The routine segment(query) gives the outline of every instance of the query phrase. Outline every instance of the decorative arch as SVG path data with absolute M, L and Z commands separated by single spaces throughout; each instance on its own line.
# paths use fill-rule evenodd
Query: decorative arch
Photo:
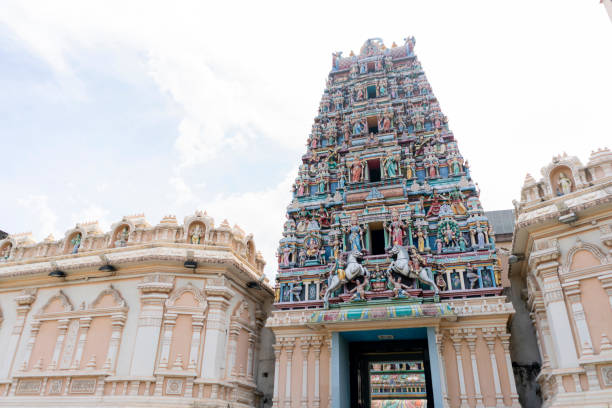
M 16 241 L 12 237 L 8 237 L 0 241 L 0 262 L 2 262 L 12 258 L 17 245 Z
M 107 244 L 108 247 L 120 247 L 123 245 L 117 243 L 122 239 L 121 235 L 125 227 L 128 231 L 128 239 L 124 241 L 127 243 L 132 233 L 136 228 L 134 224 L 131 220 L 125 217 L 119 222 L 115 223 L 111 226 L 111 233 L 109 237 L 109 240 Z
M 587 251 L 592 255 L 598 260 L 599 264 L 603 264 L 607 263 L 607 258 L 604 252 L 597 246 L 593 244 L 584 242 L 578 238 L 576 244 L 570 249 L 566 255 L 565 260 L 563 264 L 563 272 L 567 273 L 572 270 L 572 265 L 575 255 L 582 251 Z
M 73 238 L 75 238 L 80 232 L 81 236 L 81 241 L 80 245 L 79 250 L 83 247 L 84 242 L 87 236 L 87 231 L 78 225 L 76 227 L 68 231 L 65 236 L 64 240 L 62 254 L 70 254 L 73 250 L 73 246 L 71 242 Z
M 206 243 L 211 241 L 212 237 L 212 232 L 214 228 L 214 222 L 213 218 L 207 215 L 206 212 L 200 211 L 196 211 L 194 215 L 185 217 L 184 222 L 184 227 L 183 238 L 184 242 L 190 243 L 192 242 L 191 237 L 192 234 L 197 225 L 199 225 L 202 231 L 200 239 L 200 244 Z
M 560 156 L 554 157 L 551 163 L 541 169 L 541 173 L 544 180 L 543 180 L 550 195 L 555 196 L 556 194 L 556 179 L 558 182 L 558 173 L 563 170 L 565 170 L 566 174 L 572 181 L 572 191 L 575 191 L 576 188 L 580 188 L 582 185 L 578 169 L 582 166 L 579 160 L 574 156 Z
M 45 305 L 40 308 L 38 314 L 46 314 L 45 310 L 54 302 L 59 299 L 65 312 L 69 312 L 75 310 L 71 302 L 67 296 L 66 296 L 62 290 L 58 290 L 56 294 L 49 298 Z
M 115 303 L 114 307 L 125 308 L 127 307 L 127 303 L 118 290 L 115 289 L 112 284 L 109 287 L 101 291 L 95 299 L 91 303 L 89 309 L 96 309 L 99 303 L 105 296 L 109 295 L 113 297 Z
M 170 295 L 166 301 L 166 305 L 168 308 L 177 307 L 185 307 L 176 305 L 177 301 L 187 292 L 190 292 L 198 303 L 200 309 L 198 312 L 203 312 L 207 305 L 206 299 L 204 293 L 190 282 L 186 285 L 181 287 L 174 290 Z

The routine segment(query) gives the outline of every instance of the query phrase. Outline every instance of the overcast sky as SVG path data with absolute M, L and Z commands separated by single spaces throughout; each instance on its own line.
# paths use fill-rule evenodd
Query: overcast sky
M 482 193 L 485 210 L 511 208 L 527 172 L 539 178 L 539 169 L 564 150 L 586 161 L 592 149 L 612 144 L 612 24 L 598 0 L 338 2 L 249 2 L 57 1 L 3 1 L 0 7 L 0 139 L 2 167 L 0 174 L 0 229 L 13 233 L 31 231 L 39 241 L 52 232 L 58 239 L 76 223 L 98 219 L 104 231 L 125 215 L 143 212 L 153 226 L 166 214 L 175 214 L 180 222 L 197 209 L 207 210 L 218 225 L 225 218 L 255 235 L 255 242 L 267 261 L 267 274 L 275 274 L 274 252 L 280 235 L 290 189 L 322 93 L 334 51 L 357 52 L 366 38 L 381 37 L 388 47 L 409 35 L 415 36 L 417 54 Z

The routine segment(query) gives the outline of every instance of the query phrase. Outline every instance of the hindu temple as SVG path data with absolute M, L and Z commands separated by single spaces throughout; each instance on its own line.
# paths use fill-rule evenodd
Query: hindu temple
M 483 209 L 468 165 L 415 52 L 415 38 L 407 37 L 403 45 L 387 47 L 380 38 L 367 39 L 357 54 L 334 53 L 330 72 L 299 169 L 278 249 L 278 271 L 273 312 L 266 323 L 275 333 L 274 407 L 490 407 L 519 407 L 509 351 L 509 334 L 506 327 L 514 309 L 502 292 L 507 273 L 496 246 L 494 229 Z

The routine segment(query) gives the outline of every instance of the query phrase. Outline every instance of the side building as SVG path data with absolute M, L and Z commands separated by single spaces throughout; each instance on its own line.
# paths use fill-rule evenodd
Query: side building
M 11 235 L 0 241 L 0 343 L 0 405 L 7 407 L 107 406 L 194 407 L 263 407 L 265 399 L 271 400 L 273 359 L 272 333 L 263 327 L 273 298 L 273 291 L 263 274 L 264 260 L 257 251 L 252 236 L 225 221 L 216 227 L 212 218 L 201 212 L 197 212 L 179 225 L 174 216 L 168 216 L 155 226 L 149 225 L 142 215 L 129 216 L 114 224 L 109 232 L 100 232 L 97 223 L 78 224 L 57 241 L 52 236 L 39 243 L 32 242 L 29 234 Z
M 366 40 L 359 53 L 343 57 L 340 52 L 334 54 L 330 73 L 299 170 L 278 250 L 278 271 L 275 290 L 275 308 L 266 324 L 275 332 L 275 364 L 273 407 L 377 408 L 388 407 L 519 407 L 510 355 L 510 336 L 506 328 L 514 309 L 502 293 L 507 277 L 495 239 L 495 232 L 482 207 L 472 175 L 414 51 L 415 39 L 409 36 L 404 45 L 387 47 L 377 38 Z M 504 224 L 507 245 L 511 230 Z
M 513 299 L 517 313 L 512 325 L 513 361 L 541 363 L 541 371 L 532 373 L 540 388 L 543 407 L 608 407 L 612 396 L 612 153 L 607 148 L 593 152 L 585 166 L 576 157 L 564 155 L 555 157 L 541 172 L 543 177 L 538 182 L 528 174 L 521 192 L 521 201 L 516 203 L 516 221 L 512 255 L 511 275 Z M 533 343 L 537 344 L 539 355 L 534 351 Z

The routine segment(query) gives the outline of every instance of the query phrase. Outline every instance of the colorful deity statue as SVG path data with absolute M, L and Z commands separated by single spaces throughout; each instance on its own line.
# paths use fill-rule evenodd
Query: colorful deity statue
M 474 289 L 478 287 L 479 280 L 479 276 L 477 272 L 473 269 L 471 263 L 467 263 L 466 268 L 466 276 L 470 284 L 470 289 Z
M 562 195 L 566 195 L 570 193 L 571 191 L 572 183 L 570 179 L 562 171 L 559 175 L 559 180 L 558 184 Z
M 381 80 L 378 84 L 378 88 L 379 96 L 381 96 L 382 97 L 387 95 L 387 85 L 385 80 Z
M 414 50 L 415 42 L 416 42 L 414 37 L 408 37 L 403 40 L 405 40 L 405 44 L 408 56 L 412 56 L 414 54 Z
M 325 177 L 321 174 L 318 179 L 318 192 L 320 193 L 324 193 L 326 192 L 327 184 Z
M 359 120 L 358 120 L 354 122 L 353 127 L 353 134 L 355 135 L 359 135 L 363 132 L 364 128 L 362 122 Z
M 412 120 L 413 125 L 414 124 L 416 132 L 424 129 L 424 117 L 421 112 L 417 112 L 414 116 Z
M 191 244 L 200 244 L 204 234 L 203 233 L 202 229 L 199 223 L 196 223 L 194 228 L 192 229 L 190 237 Z
M 396 209 L 392 213 L 392 221 L 385 226 L 385 227 L 389 233 L 390 246 L 396 245 L 401 246 L 403 245 L 404 237 L 404 229 L 406 226 L 405 222 L 402 221 Z
M 383 163 L 383 167 L 384 173 L 386 178 L 394 178 L 398 176 L 398 164 L 396 159 L 393 154 L 390 153 L 384 158 Z
M 455 215 L 464 215 L 468 212 L 463 202 L 464 197 L 460 190 L 456 189 L 450 193 L 451 203 L 451 207 Z
M 352 295 L 352 296 L 350 300 L 353 301 L 362 301 L 366 299 L 365 296 L 366 291 L 368 286 L 369 286 L 369 281 L 367 276 L 364 276 L 362 282 L 358 279 L 356 279 L 356 286 L 348 293 Z
M 118 247 L 126 247 L 129 236 L 129 230 L 127 226 L 124 226 L 124 227 L 120 233 L 119 231 L 117 238 L 118 238 L 115 242 L 115 246 Z
M 406 291 L 410 289 L 411 288 L 401 282 L 401 276 L 398 276 L 394 279 L 390 279 L 393 289 L 392 289 L 394 296 L 394 298 L 401 298 L 410 297 L 410 294 Z
M 338 174 L 338 189 L 343 189 L 345 188 L 346 180 L 345 173 L 346 175 L 346 169 L 343 164 L 339 169 Z
M 351 225 L 347 229 L 349 236 L 350 250 L 361 252 L 363 248 L 362 242 L 363 238 L 363 230 L 358 223 L 357 215 L 353 214 L 351 217 Z
M 363 180 L 364 163 L 358 158 L 356 158 L 355 162 L 352 164 L 351 169 L 351 182 L 355 183 L 360 182 Z
M 425 233 L 421 227 L 422 226 L 418 226 L 416 231 L 413 234 L 413 238 L 416 238 L 417 244 L 417 248 L 420 253 L 425 252 L 425 241 L 426 237 Z
M 77 233 L 71 241 L 72 247 L 73 245 L 72 253 L 74 254 L 78 253 L 81 243 L 82 237 L 81 233 Z
M 292 250 L 288 244 L 284 244 L 281 249 L 282 259 L 281 265 L 287 267 L 290 265 L 291 259 Z
M 0 261 L 4 262 L 5 261 L 9 258 L 12 246 L 9 244 L 3 248 L 1 255 L 0 253 Z

